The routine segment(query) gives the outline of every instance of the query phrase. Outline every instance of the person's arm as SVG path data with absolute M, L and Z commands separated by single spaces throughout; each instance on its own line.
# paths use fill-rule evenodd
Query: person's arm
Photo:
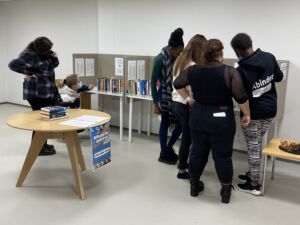
M 189 81 L 189 75 L 191 68 L 190 66 L 189 68 L 185 70 L 174 80 L 173 84 L 176 90 L 178 90 L 184 88 L 190 84 Z M 183 98 L 185 97 L 181 95 Z
M 230 78 L 230 85 L 233 97 L 237 102 L 239 104 L 240 108 L 243 113 L 243 117 L 241 119 L 241 125 L 244 127 L 248 126 L 251 120 L 250 117 L 250 110 L 248 98 L 247 94 L 244 87 L 242 79 L 238 71 L 233 68 L 229 68 Z
M 24 52 L 20 54 L 18 58 L 14 59 L 10 62 L 8 66 L 12 71 L 30 76 L 32 76 L 34 73 L 34 55 L 30 53 L 26 52 L 26 53 Z
M 274 70 L 274 80 L 275 82 L 279 82 L 282 81 L 284 76 L 283 77 L 283 73 L 280 68 L 275 57 L 276 56 L 273 56 L 274 58 L 275 69 Z
M 244 127 L 248 126 L 251 120 L 250 116 L 250 112 L 249 101 L 247 100 L 246 102 L 239 104 L 240 108 L 243 113 L 243 117 L 241 119 L 241 125 Z
M 153 67 L 151 79 L 151 90 L 153 101 L 154 109 L 154 113 L 156 114 L 160 114 L 160 108 L 158 104 L 158 93 L 156 85 L 157 85 L 157 81 L 158 81 L 160 76 L 162 72 L 163 63 L 162 61 L 162 57 L 159 55 L 155 57 Z
M 85 85 L 82 85 L 79 89 L 78 87 L 77 93 L 78 93 L 90 90 L 89 86 Z
M 58 66 L 59 64 L 59 62 L 58 57 L 56 52 L 52 51 L 50 53 L 50 58 L 54 67 L 54 68 Z
M 185 88 L 179 89 L 176 90 L 183 99 L 185 99 L 185 101 L 190 105 L 188 106 L 192 106 L 194 102 L 194 100 L 192 96 L 189 96 L 189 93 L 186 87 Z M 195 62 L 191 61 L 185 68 L 186 69 L 193 65 L 195 65 Z

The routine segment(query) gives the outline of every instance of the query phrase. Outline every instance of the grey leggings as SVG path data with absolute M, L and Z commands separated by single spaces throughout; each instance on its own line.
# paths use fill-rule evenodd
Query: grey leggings
M 251 121 L 248 127 L 242 128 L 246 140 L 248 151 L 249 174 L 249 176 L 251 180 L 251 184 L 256 186 L 259 182 L 260 174 L 261 150 L 262 146 L 262 141 L 263 137 L 268 129 L 271 122 L 273 118 L 267 118 L 269 119 L 251 120 Z

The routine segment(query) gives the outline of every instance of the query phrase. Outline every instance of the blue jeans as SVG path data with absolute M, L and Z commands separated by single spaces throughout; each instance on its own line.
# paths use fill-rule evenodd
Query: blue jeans
M 168 116 L 162 114 L 161 116 L 161 120 L 159 134 L 161 150 L 161 155 L 164 155 L 168 153 L 168 151 L 172 150 L 172 148 L 175 143 L 181 134 L 182 131 L 180 126 L 177 124 L 173 130 L 170 138 L 168 142 L 168 129 L 170 125 Z

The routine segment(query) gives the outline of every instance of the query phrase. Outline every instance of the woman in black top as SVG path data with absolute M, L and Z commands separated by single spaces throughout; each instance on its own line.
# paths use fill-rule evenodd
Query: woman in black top
M 242 126 L 247 126 L 250 121 L 250 115 L 247 95 L 244 89 L 242 81 L 238 72 L 232 67 L 222 64 L 223 58 L 223 44 L 218 40 L 212 39 L 208 41 L 204 56 L 206 62 L 203 66 L 195 65 L 190 67 L 181 74 L 174 82 L 174 88 L 179 89 L 189 85 L 191 86 L 195 102 L 191 111 L 189 123 L 191 131 L 192 141 L 192 146 L 190 155 L 189 168 L 191 188 L 191 196 L 197 196 L 199 192 L 203 190 L 204 186 L 203 182 L 199 181 L 202 173 L 207 162 L 210 150 L 211 148 L 217 174 L 222 186 L 221 192 L 222 202 L 229 203 L 231 194 L 233 170 L 232 160 L 233 142 L 236 129 L 232 97 L 239 103 L 244 115 L 241 120 Z

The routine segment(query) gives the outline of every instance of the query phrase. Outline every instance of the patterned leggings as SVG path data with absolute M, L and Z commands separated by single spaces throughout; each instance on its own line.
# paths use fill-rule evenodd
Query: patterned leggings
M 268 129 L 270 124 L 273 119 L 274 118 L 270 118 L 266 119 L 256 120 L 251 120 L 251 121 L 248 127 L 242 128 L 246 140 L 248 151 L 249 174 L 249 176 L 251 180 L 251 184 L 256 186 L 259 182 L 260 174 L 261 150 L 262 146 L 262 141 L 263 137 Z

